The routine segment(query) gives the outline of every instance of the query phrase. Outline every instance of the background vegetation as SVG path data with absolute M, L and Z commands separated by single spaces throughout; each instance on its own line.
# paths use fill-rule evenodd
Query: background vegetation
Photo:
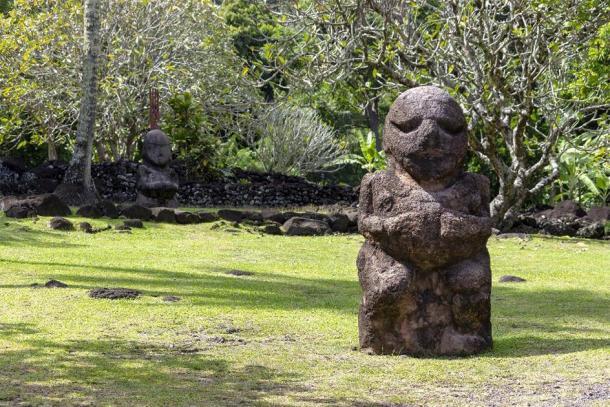
M 329 171 L 334 181 L 356 183 L 364 172 L 383 168 L 383 159 L 362 148 L 369 132 L 380 150 L 384 116 L 395 97 L 409 87 L 428 83 L 444 87 L 458 99 L 469 117 L 472 152 L 468 168 L 489 174 L 495 196 L 491 206 L 497 221 L 507 219 L 524 206 L 550 204 L 562 199 L 574 199 L 587 206 L 607 204 L 610 172 L 608 118 L 610 99 L 610 9 L 606 3 L 592 0 L 581 2 L 542 0 L 536 2 L 453 0 L 447 2 L 392 0 L 302 0 L 297 2 L 226 0 L 222 1 L 192 0 L 184 2 L 107 0 L 102 8 L 100 80 L 94 160 L 137 159 L 138 142 L 147 128 L 148 91 L 154 87 L 161 92 L 163 128 L 173 137 L 178 157 L 187 163 L 192 177 L 206 179 L 227 165 L 310 176 Z M 82 24 L 82 0 L 0 2 L 0 155 L 21 155 L 33 164 L 44 160 L 71 157 L 81 96 Z M 301 141 L 289 165 L 276 162 L 289 149 L 296 133 Z M 308 152 L 307 145 L 325 146 L 332 154 L 325 161 Z M 267 120 L 271 111 L 283 120 Z

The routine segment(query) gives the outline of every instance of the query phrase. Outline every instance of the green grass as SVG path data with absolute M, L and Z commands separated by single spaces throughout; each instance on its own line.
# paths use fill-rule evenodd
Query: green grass
M 396 356 L 369 356 L 357 350 L 357 312 L 360 292 L 354 262 L 363 238 L 356 235 L 309 238 L 262 236 L 245 232 L 236 234 L 210 230 L 210 225 L 177 226 L 146 223 L 146 230 L 135 230 L 132 235 L 51 232 L 46 226 L 47 219 L 15 221 L 0 217 L 0 405 L 181 405 L 342 406 L 539 404 L 600 405 L 610 402 L 610 243 L 604 242 L 536 238 L 527 242 L 490 239 L 494 283 L 492 300 L 494 351 L 468 358 L 420 359 Z M 90 300 L 87 291 L 94 287 L 128 287 L 144 292 L 138 300 Z M 515 274 L 529 280 L 523 284 L 496 283 L 503 274 Z M 69 289 L 33 288 L 53 278 L 69 284 Z M 237 277 L 226 273 L 234 269 L 255 273 L 249 277 Z M 180 303 L 163 302 L 164 295 L 180 296 Z

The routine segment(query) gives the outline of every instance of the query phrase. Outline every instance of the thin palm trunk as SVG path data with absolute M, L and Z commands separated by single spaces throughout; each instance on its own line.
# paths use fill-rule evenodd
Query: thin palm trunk
M 91 174 L 91 165 L 97 103 L 98 59 L 100 51 L 100 0 L 85 0 L 84 27 L 84 45 L 85 53 L 83 63 L 82 99 L 78 125 L 73 155 L 63 181 L 56 193 L 69 203 L 74 204 L 79 204 L 95 200 L 97 195 Z

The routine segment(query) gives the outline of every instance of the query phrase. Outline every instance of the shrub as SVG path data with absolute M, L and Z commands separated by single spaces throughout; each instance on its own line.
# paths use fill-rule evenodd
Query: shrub
M 256 126 L 256 132 L 260 137 L 255 148 L 255 154 L 265 170 L 294 175 L 305 175 L 309 173 L 329 170 L 343 153 L 336 140 L 336 135 L 334 130 L 322 122 L 319 116 L 315 111 L 284 105 L 278 105 L 258 119 Z
M 217 166 L 219 139 L 206 129 L 205 117 L 201 107 L 193 101 L 192 95 L 188 92 L 175 95 L 168 101 L 171 111 L 164 119 L 164 129 L 173 141 L 177 158 L 185 162 L 188 178 L 210 178 L 214 176 Z

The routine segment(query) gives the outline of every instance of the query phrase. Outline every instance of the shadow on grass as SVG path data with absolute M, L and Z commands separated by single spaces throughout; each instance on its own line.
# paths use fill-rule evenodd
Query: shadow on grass
M 70 248 L 85 247 L 85 245 L 71 243 L 65 240 L 65 236 L 66 232 L 59 232 L 43 231 L 32 228 L 26 224 L 14 223 L 8 223 L 8 226 L 0 221 L 0 246 L 30 247 L 43 248 Z
M 531 291 L 509 286 L 495 286 L 493 290 L 492 313 L 501 321 L 494 326 L 503 335 L 494 337 L 494 350 L 486 354 L 491 357 L 521 357 L 550 354 L 564 354 L 610 347 L 610 330 L 588 327 L 587 322 L 592 320 L 606 327 L 610 325 L 610 298 L 602 292 L 598 293 L 586 290 L 554 290 L 550 289 Z
M 168 347 L 137 342 L 110 339 L 53 341 L 41 339 L 41 334 L 28 324 L 2 324 L 0 328 L 0 340 L 11 339 L 18 341 L 26 349 L 14 351 L 0 350 L 0 405 L 85 405 L 208 406 L 259 406 L 264 407 L 293 405 L 290 400 L 308 405 L 329 405 L 339 407 L 393 407 L 398 405 L 390 403 L 338 399 L 331 396 L 311 397 L 312 385 L 303 383 L 307 378 L 298 373 L 281 371 L 257 364 L 235 365 L 228 360 L 214 355 L 210 349 L 194 353 L 188 348 Z M 277 397 L 285 397 L 284 402 L 278 402 Z
M 0 405 L 4 402 L 28 405 L 42 403 L 46 405 L 116 404 L 125 405 L 211 405 L 225 406 L 244 405 L 271 405 L 262 398 L 307 390 L 298 384 L 299 376 L 292 373 L 281 373 L 260 365 L 233 366 L 229 361 L 219 357 L 184 352 L 184 350 L 119 340 L 71 340 L 60 342 L 45 340 L 30 326 L 23 324 L 3 324 L 0 328 L 0 339 L 7 339 L 19 335 L 19 343 L 26 349 L 14 351 L 0 350 Z
M 294 309 L 326 308 L 353 314 L 358 308 L 360 289 L 356 281 L 329 279 L 309 279 L 255 271 L 251 276 L 235 276 L 230 274 L 237 270 L 215 266 L 199 270 L 195 273 L 177 272 L 167 270 L 97 266 L 50 262 L 40 262 L 11 260 L 11 263 L 34 266 L 45 266 L 86 271 L 100 271 L 94 275 L 70 273 L 49 273 L 49 277 L 67 283 L 70 288 L 85 289 L 100 287 L 123 287 L 141 290 L 146 295 L 174 295 L 191 299 L 193 304 L 214 306 L 223 305 L 248 308 Z M 31 287 L 30 283 L 21 285 L 5 285 L 0 284 L 0 288 L 20 288 Z M 32 281 L 32 283 L 44 283 L 44 281 Z
M 232 269 L 214 267 L 204 268 L 193 273 L 154 269 L 95 266 L 49 262 L 15 261 L 15 263 L 68 269 L 62 274 L 53 273 L 48 276 L 69 283 L 70 288 L 89 289 L 96 287 L 123 287 L 139 289 L 146 295 L 176 295 L 191 300 L 187 303 L 178 303 L 171 306 L 226 306 L 248 309 L 275 309 L 285 311 L 296 309 L 326 309 L 347 314 L 355 314 L 358 308 L 360 289 L 356 281 L 329 279 L 311 279 L 268 273 L 256 272 L 251 276 L 236 277 L 228 274 Z M 520 286 L 498 285 L 493 288 L 492 310 L 494 317 L 494 350 L 485 355 L 492 357 L 522 357 L 536 355 L 569 353 L 610 347 L 610 336 L 608 330 L 592 328 L 586 325 L 586 321 L 594 321 L 603 326 L 610 326 L 610 299 L 602 292 L 568 289 L 564 290 L 544 289 L 533 291 L 524 289 Z M 164 307 L 168 304 L 135 302 L 135 306 Z M 69 273 L 70 269 L 77 271 L 99 271 L 93 275 L 79 273 Z M 0 285 L 0 288 L 24 288 L 30 285 Z

